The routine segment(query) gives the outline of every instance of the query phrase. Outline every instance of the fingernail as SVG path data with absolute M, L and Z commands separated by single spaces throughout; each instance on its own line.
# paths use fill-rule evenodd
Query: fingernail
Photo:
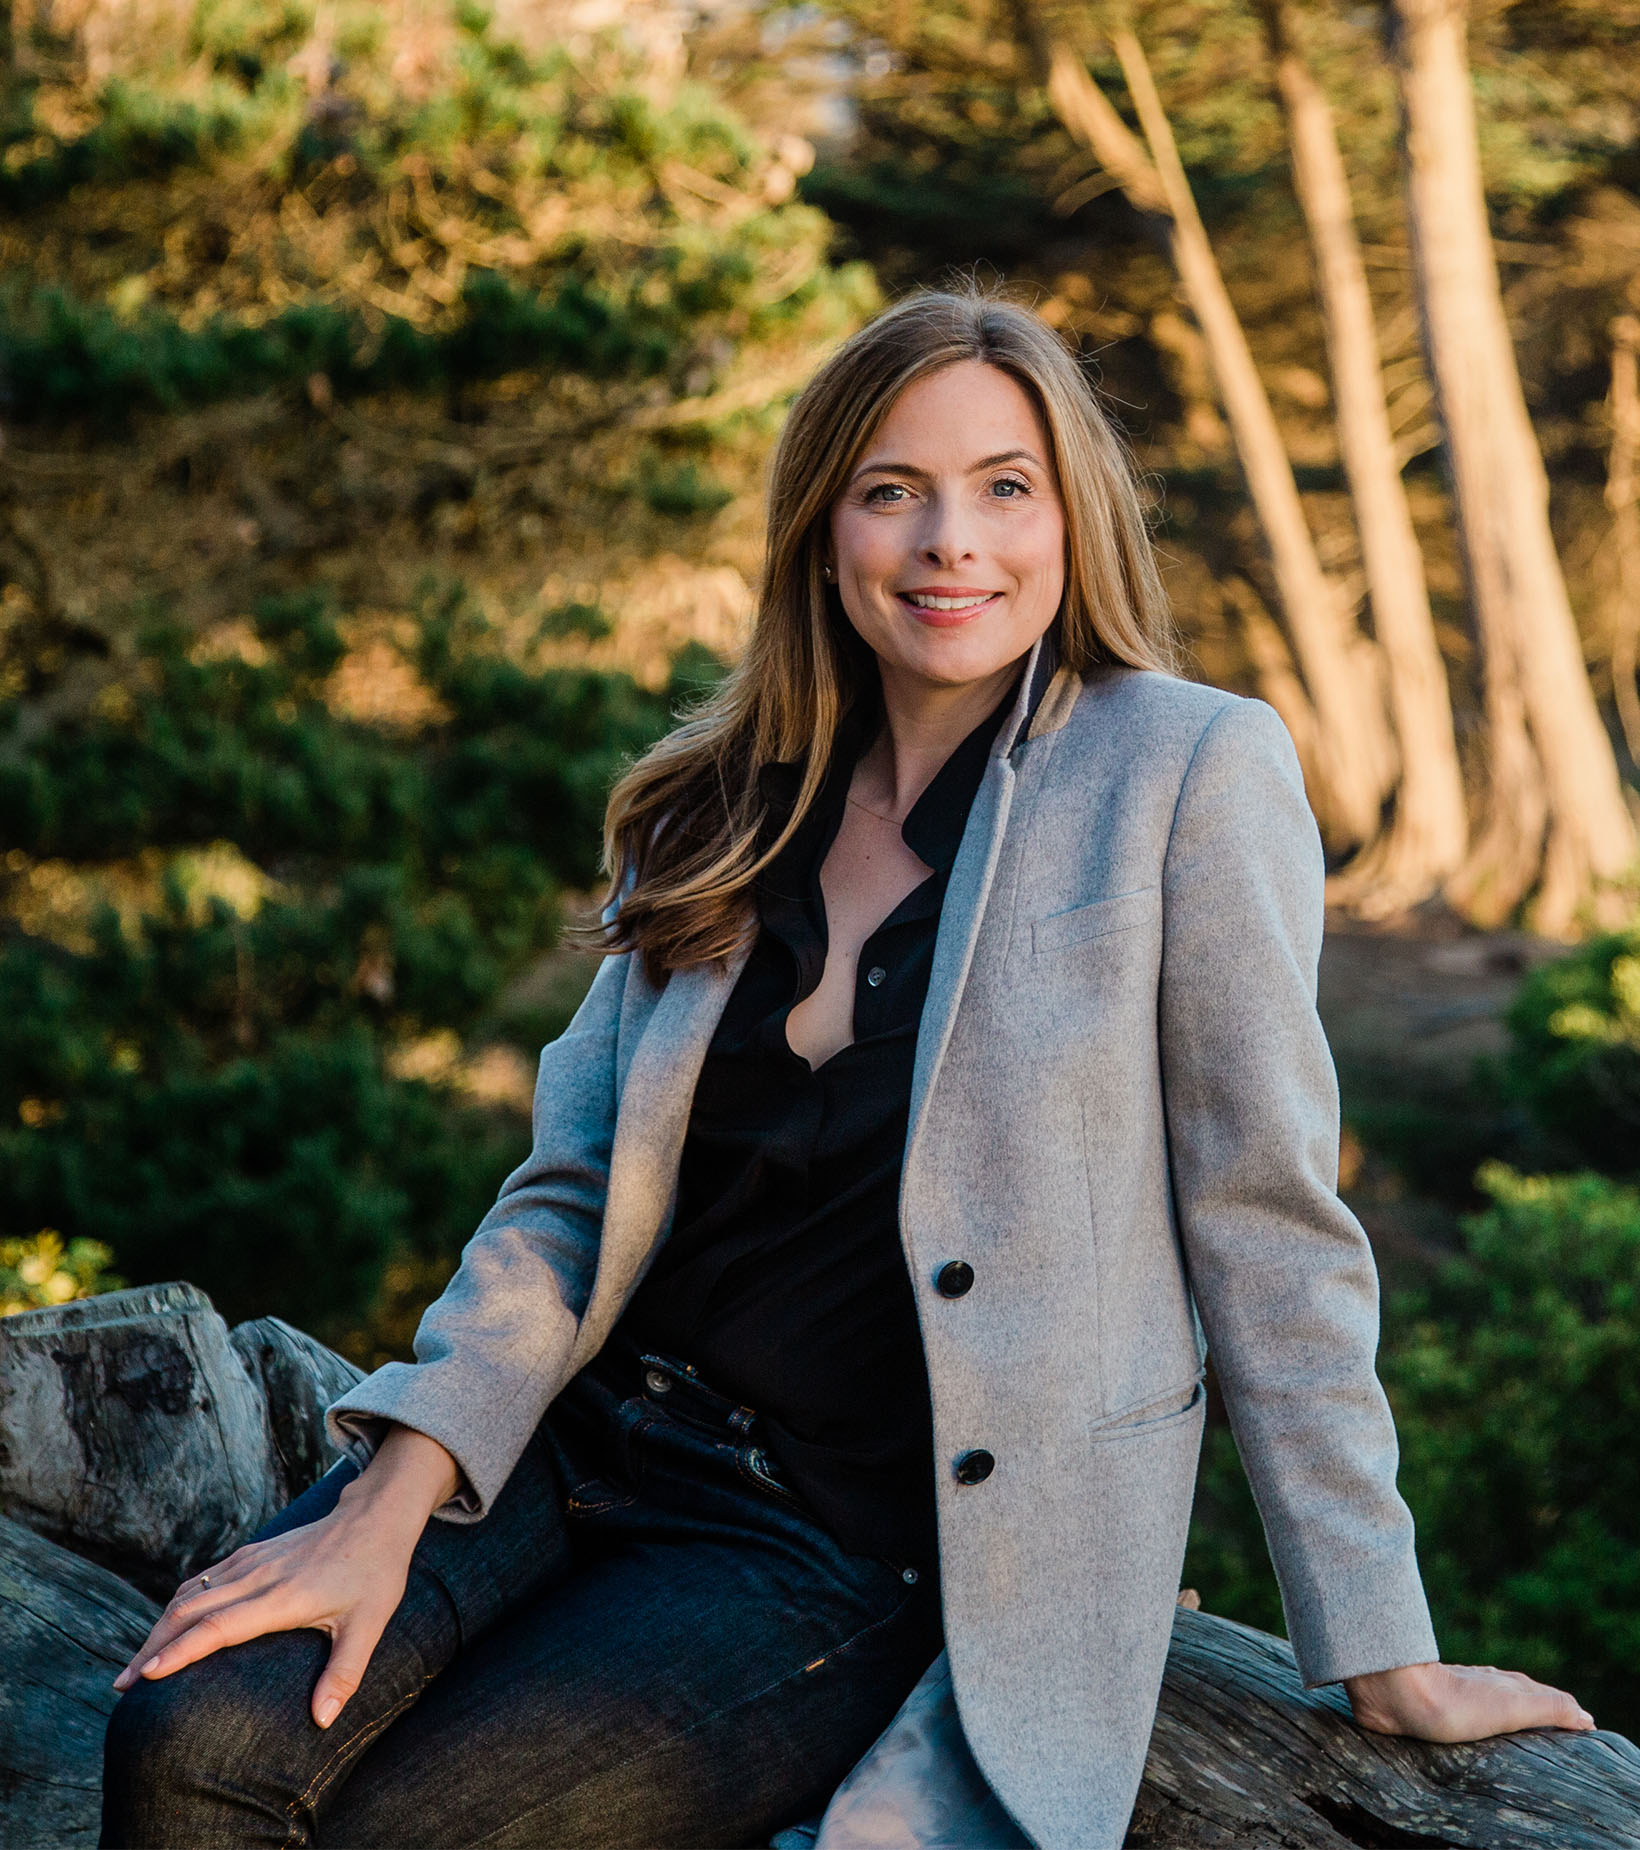
M 1585 1710 L 1579 1709 L 1578 1714 L 1578 1720 L 1584 1725 L 1592 1728 L 1594 1725 L 1594 1718 Z
M 139 1668 L 139 1674 L 146 1675 L 157 1670 L 160 1663 L 160 1654 L 156 1655 L 145 1661 Z
M 129 1667 L 118 1674 L 111 1686 L 118 1691 L 123 1691 L 128 1685 L 131 1679 L 131 1673 Z
M 334 1698 L 327 1698 L 320 1706 L 317 1717 L 318 1725 L 322 1728 L 327 1728 L 332 1724 L 340 1710 L 341 1705 L 340 1701 Z

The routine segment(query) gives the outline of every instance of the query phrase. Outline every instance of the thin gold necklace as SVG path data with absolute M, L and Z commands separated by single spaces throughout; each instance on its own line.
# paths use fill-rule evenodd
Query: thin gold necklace
M 874 809 L 850 795 L 846 794 L 846 801 L 882 821 L 896 827 L 901 826 L 901 820 Z

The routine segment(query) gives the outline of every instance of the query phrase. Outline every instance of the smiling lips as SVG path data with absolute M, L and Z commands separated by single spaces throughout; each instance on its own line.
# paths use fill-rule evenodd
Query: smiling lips
M 922 587 L 897 593 L 898 600 L 921 622 L 936 627 L 949 627 L 967 621 L 994 602 L 1001 594 L 980 587 Z

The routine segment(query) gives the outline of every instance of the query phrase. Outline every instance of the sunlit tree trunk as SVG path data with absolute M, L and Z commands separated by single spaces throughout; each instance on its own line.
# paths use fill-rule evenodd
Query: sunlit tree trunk
M 1613 321 L 1610 402 L 1612 430 L 1605 498 L 1612 517 L 1616 565 L 1610 636 L 1610 657 L 1615 699 L 1631 757 L 1640 763 L 1640 690 L 1637 686 L 1640 646 L 1640 318 L 1625 314 Z
M 1468 836 L 1463 785 L 1446 676 L 1435 634 L 1422 561 L 1397 461 L 1379 361 L 1376 326 L 1332 110 L 1297 43 L 1292 0 L 1261 0 L 1277 88 L 1286 118 L 1295 185 L 1309 233 L 1327 341 L 1342 457 L 1352 496 L 1372 612 L 1400 751 L 1401 772 L 1392 826 L 1335 881 L 1332 896 L 1371 916 L 1385 916 L 1431 896 L 1462 863 Z
M 1012 0 L 1021 37 L 1034 56 L 1053 107 L 1064 125 L 1102 163 L 1137 209 L 1163 219 L 1178 273 L 1207 347 L 1240 462 L 1268 545 L 1282 613 L 1317 720 L 1311 799 L 1330 840 L 1339 848 L 1364 844 L 1379 831 L 1382 804 L 1396 777 L 1395 749 L 1370 649 L 1351 624 L 1318 559 L 1278 425 L 1201 220 L 1141 48 L 1131 32 L 1119 31 L 1112 38 L 1147 139 L 1135 138 L 1072 49 L 1046 33 L 1029 0 Z
M 1539 881 L 1531 916 L 1537 930 L 1564 936 L 1574 929 L 1580 907 L 1629 870 L 1637 848 L 1614 754 L 1595 702 L 1549 524 L 1547 479 L 1523 395 L 1497 273 L 1480 170 L 1462 0 L 1388 0 L 1393 59 L 1404 113 L 1409 207 L 1416 281 L 1437 408 L 1446 441 L 1469 584 L 1489 681 L 1488 714 L 1493 724 L 1518 728 L 1517 708 L 1523 711 L 1541 769 L 1548 829 L 1541 858 L 1515 838 L 1525 753 L 1520 737 L 1492 737 L 1490 806 L 1486 826 L 1453 888 L 1458 897 L 1490 894 L 1495 909 L 1522 879 Z

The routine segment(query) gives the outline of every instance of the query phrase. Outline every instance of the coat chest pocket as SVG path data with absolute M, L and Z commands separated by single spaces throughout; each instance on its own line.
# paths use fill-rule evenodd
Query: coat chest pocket
M 1153 917 L 1160 908 L 1160 887 L 1155 885 L 1101 898 L 1033 921 L 1030 926 L 1032 955 L 1040 957 L 1092 939 L 1128 929 Z

